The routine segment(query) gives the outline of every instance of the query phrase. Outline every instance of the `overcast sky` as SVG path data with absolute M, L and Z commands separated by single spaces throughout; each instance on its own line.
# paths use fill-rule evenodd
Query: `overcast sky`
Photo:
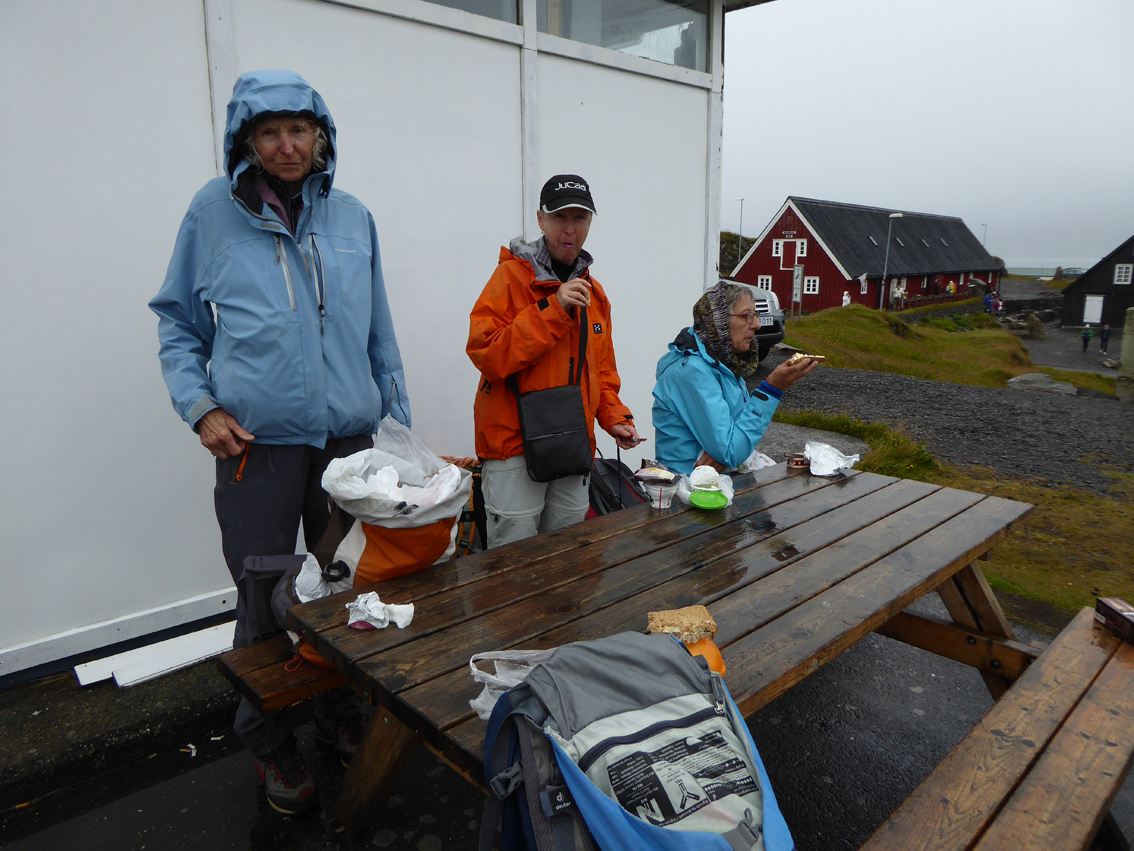
M 979 240 L 987 229 L 987 249 L 1011 266 L 1089 266 L 1134 233 L 1134 0 L 779 0 L 726 15 L 722 229 L 736 231 L 743 197 L 744 235 L 757 236 L 789 195 L 961 217 Z

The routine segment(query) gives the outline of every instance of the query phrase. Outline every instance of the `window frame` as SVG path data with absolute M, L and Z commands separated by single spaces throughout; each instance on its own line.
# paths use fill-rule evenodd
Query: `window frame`
M 803 280 L 803 295 L 819 295 L 820 278 L 819 276 L 805 276 Z
M 807 239 L 796 239 L 796 258 L 807 256 Z
M 773 239 L 772 244 L 772 257 L 783 257 L 783 246 L 784 240 L 780 239 Z
M 772 286 L 772 275 L 757 275 L 757 288 L 771 290 Z
M 1113 285 L 1120 286 L 1131 285 L 1134 274 L 1134 263 L 1116 263 L 1114 269 Z M 1124 271 L 1124 275 L 1119 273 Z

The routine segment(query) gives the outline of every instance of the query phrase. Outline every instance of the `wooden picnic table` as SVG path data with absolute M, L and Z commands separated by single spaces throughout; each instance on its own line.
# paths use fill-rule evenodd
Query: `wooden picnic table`
M 378 708 L 345 778 L 336 815 L 349 832 L 358 832 L 388 793 L 418 740 L 470 780 L 483 787 L 483 723 L 468 705 L 480 690 L 467 665 L 473 653 L 510 649 L 540 649 L 647 627 L 647 612 L 705 603 L 720 627 L 716 639 L 728 668 L 725 679 L 743 715 L 748 716 L 874 630 L 978 667 L 997 698 L 1038 654 L 1018 643 L 975 561 L 987 554 L 1032 507 L 1000 498 L 868 473 L 822 478 L 780 465 L 735 478 L 734 504 L 713 512 L 675 505 L 665 511 L 642 505 L 413 574 L 292 608 L 289 624 L 357 685 Z M 384 602 L 416 604 L 414 620 L 407 629 L 357 630 L 346 626 L 345 604 L 369 589 L 378 591 Z M 902 611 L 932 590 L 940 593 L 954 621 L 949 623 Z

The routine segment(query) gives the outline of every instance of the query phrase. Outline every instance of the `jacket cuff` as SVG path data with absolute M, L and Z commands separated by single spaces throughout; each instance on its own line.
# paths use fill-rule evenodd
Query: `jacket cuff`
M 783 391 L 771 385 L 766 381 L 762 381 L 758 388 L 762 392 L 779 400 L 783 397 Z
M 207 413 L 212 410 L 220 407 L 218 403 L 210 396 L 206 395 L 197 401 L 188 411 L 185 418 L 195 433 L 198 431 L 198 425 L 201 418 Z

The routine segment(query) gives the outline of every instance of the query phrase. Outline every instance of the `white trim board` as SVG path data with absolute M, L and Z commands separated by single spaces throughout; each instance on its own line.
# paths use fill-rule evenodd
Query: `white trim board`
M 113 677 L 119 687 L 126 687 L 196 663 L 232 649 L 235 623 L 230 622 L 77 666 L 73 669 L 80 685 L 84 686 Z
M 121 617 L 77 628 L 40 639 L 0 648 L 0 675 L 6 675 L 103 647 L 209 617 L 234 611 L 237 597 L 236 588 L 230 587 Z

